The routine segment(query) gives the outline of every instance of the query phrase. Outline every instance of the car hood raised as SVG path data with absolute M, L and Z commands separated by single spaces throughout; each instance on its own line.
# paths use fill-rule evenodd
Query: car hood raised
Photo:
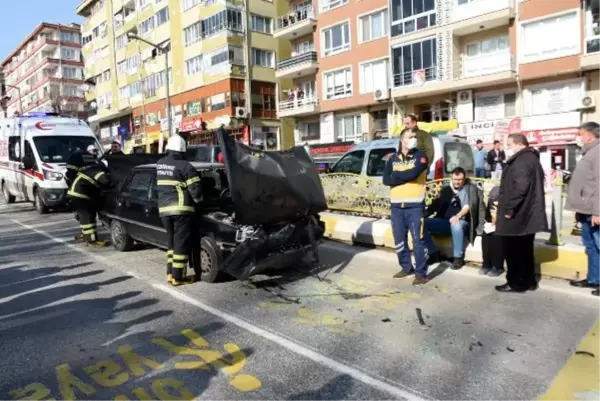
M 244 225 L 269 225 L 294 221 L 300 217 L 318 213 L 327 209 L 326 199 L 321 182 L 315 167 L 305 149 L 299 146 L 285 151 L 263 151 L 252 148 L 234 140 L 221 128 L 217 135 L 224 158 L 224 162 L 229 181 L 230 192 L 234 206 L 236 223 Z

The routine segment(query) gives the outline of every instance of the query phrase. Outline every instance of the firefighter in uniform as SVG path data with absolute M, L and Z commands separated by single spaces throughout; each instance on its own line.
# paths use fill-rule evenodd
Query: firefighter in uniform
M 96 205 L 101 195 L 101 191 L 109 188 L 111 184 L 110 175 L 105 165 L 100 160 L 94 163 L 80 168 L 67 194 L 75 208 L 78 216 L 84 239 L 89 247 L 101 248 L 107 246 L 107 241 L 98 241 L 96 225 Z
M 88 165 L 94 164 L 97 160 L 98 149 L 93 145 L 89 145 L 84 153 L 81 149 L 78 149 L 71 155 L 67 161 L 65 179 L 68 188 L 70 188 L 75 180 L 79 171 L 84 167 Z M 74 236 L 74 241 L 83 241 L 84 238 L 83 233 Z M 76 220 L 79 221 L 78 213 L 75 213 Z
M 167 155 L 157 162 L 157 181 L 159 214 L 168 234 L 167 271 L 167 281 L 175 286 L 190 283 L 194 281 L 187 278 L 187 268 L 189 257 L 193 247 L 194 233 L 193 235 L 196 205 L 201 199 L 201 188 L 200 177 L 192 165 L 184 159 L 186 148 L 186 142 L 181 136 L 175 135 L 169 138 L 166 148 Z

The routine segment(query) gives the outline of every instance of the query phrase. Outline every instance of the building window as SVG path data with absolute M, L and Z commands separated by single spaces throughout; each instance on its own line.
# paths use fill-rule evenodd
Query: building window
M 330 72 L 324 74 L 324 91 L 325 99 L 328 100 L 352 96 L 352 71 L 350 67 Z
M 320 121 L 312 121 L 314 122 L 298 123 L 299 127 L 299 141 L 301 142 L 319 140 L 320 138 Z
M 157 27 L 169 21 L 169 11 L 168 7 L 164 7 L 164 8 L 158 11 L 155 15 L 155 27 Z
M 381 38 L 387 35 L 387 10 L 382 10 L 377 12 L 360 18 L 360 30 L 361 42 L 369 41 Z
M 451 111 L 450 105 L 444 102 L 443 103 L 425 104 L 415 106 L 416 115 L 418 116 L 419 121 L 427 122 L 431 122 L 448 121 L 453 118 Z
M 410 85 L 427 81 L 432 81 L 437 79 L 437 38 L 431 38 L 423 41 L 392 48 L 393 83 L 395 87 L 399 86 Z
M 322 0 L 320 1 L 321 5 L 321 10 L 323 11 L 327 11 L 344 5 L 349 3 L 349 0 Z
M 193 75 L 198 73 L 202 71 L 203 62 L 203 58 L 201 54 L 198 56 L 194 57 L 186 61 L 186 75 Z
M 391 0 L 392 14 L 392 21 L 391 36 L 397 36 L 407 34 L 417 31 L 435 26 L 437 22 L 436 19 L 435 0 Z
M 73 32 L 69 32 L 61 31 L 60 34 L 60 40 L 66 42 L 76 43 L 80 43 L 79 36 L 79 34 Z
M 150 30 L 154 29 L 154 25 L 155 19 L 154 21 L 154 16 L 151 16 L 151 17 L 141 22 L 138 27 L 138 31 L 140 35 L 146 35 Z
M 585 13 L 585 24 L 586 54 L 600 52 L 600 5 L 598 1 L 586 0 Z
M 349 23 L 345 22 L 336 26 L 323 30 L 324 56 L 327 56 L 346 51 L 350 49 L 350 42 Z
M 467 44 L 465 49 L 467 57 L 474 57 L 483 56 L 489 54 L 501 52 L 509 50 L 509 43 L 508 34 L 484 40 Z
M 64 48 L 61 48 L 61 58 L 65 60 L 78 60 L 78 51 L 77 53 L 75 49 L 66 48 L 62 47 Z
M 360 64 L 360 93 L 371 93 L 378 89 L 387 90 L 388 86 L 388 63 L 387 59 Z
M 482 94 L 475 97 L 474 102 L 474 111 L 475 121 L 490 121 L 513 117 L 516 115 L 516 93 L 506 93 L 504 94 Z
M 361 115 L 351 115 L 347 116 L 336 116 L 334 123 L 335 139 L 340 142 L 351 141 L 361 142 L 362 138 L 362 122 Z
M 525 95 L 525 110 L 527 115 L 540 115 L 567 112 L 576 110 L 583 97 L 583 85 L 581 81 L 576 81 L 572 82 L 563 82 L 529 89 Z
M 200 4 L 201 0 L 182 0 L 182 10 L 185 11 L 189 10 L 190 9 L 199 4 Z
M 63 67 L 63 78 L 70 79 L 79 79 L 82 77 L 78 68 L 68 67 Z
M 115 39 L 115 47 L 118 49 L 124 48 L 127 44 L 128 42 L 128 38 L 126 34 L 122 34 Z
M 238 32 L 243 32 L 242 12 L 238 10 L 232 10 L 226 9 L 204 20 L 195 23 L 184 29 L 184 42 L 185 46 L 189 46 L 205 38 L 219 33 L 226 30 Z
M 210 97 L 211 110 L 212 112 L 225 109 L 226 107 L 226 102 L 225 95 L 226 94 L 222 93 L 220 94 L 214 95 Z
M 521 27 L 522 39 L 519 45 L 521 63 L 527 63 L 573 55 L 580 53 L 580 27 L 576 12 L 572 12 L 564 15 L 526 23 L 522 23 Z
M 272 19 L 268 17 L 252 14 L 250 20 L 250 29 L 253 31 L 268 34 L 272 34 Z
M 252 56 L 253 64 L 259 66 L 271 68 L 274 68 L 274 52 L 262 49 L 252 48 Z

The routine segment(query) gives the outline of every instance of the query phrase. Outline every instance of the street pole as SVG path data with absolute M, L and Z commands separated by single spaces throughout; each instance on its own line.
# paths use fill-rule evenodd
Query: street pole
M 172 134 L 171 102 L 170 95 L 170 86 L 168 69 L 169 69 L 168 57 L 168 53 L 165 47 L 160 46 L 136 35 L 131 33 L 126 34 L 130 40 L 135 39 L 143 42 L 153 47 L 163 53 L 165 57 L 166 96 L 168 133 L 169 138 Z M 159 136 L 159 153 L 163 153 L 164 141 L 162 131 Z
M 7 87 L 18 90 L 17 91 L 17 92 L 19 100 L 19 106 L 20 114 L 22 117 L 23 113 L 23 108 L 22 101 L 21 92 L 19 87 L 7 84 L 3 84 Z

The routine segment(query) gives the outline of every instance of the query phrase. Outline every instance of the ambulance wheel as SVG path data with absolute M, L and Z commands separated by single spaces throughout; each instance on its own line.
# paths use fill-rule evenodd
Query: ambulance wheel
M 16 199 L 15 196 L 11 195 L 7 188 L 6 184 L 3 183 L 2 186 L 2 193 L 5 200 L 7 204 L 11 204 L 15 202 Z
M 48 207 L 44 204 L 40 194 L 39 195 L 39 191 L 35 190 L 34 197 L 35 197 L 34 204 L 36 211 L 40 214 L 44 214 L 48 213 Z
M 113 220 L 110 226 L 111 241 L 115 249 L 121 252 L 126 252 L 132 249 L 134 242 L 133 238 L 129 235 L 125 226 L 121 222 Z
M 200 256 L 201 281 L 211 283 L 217 282 L 221 275 L 222 258 L 218 246 L 212 237 L 205 236 L 201 239 Z

